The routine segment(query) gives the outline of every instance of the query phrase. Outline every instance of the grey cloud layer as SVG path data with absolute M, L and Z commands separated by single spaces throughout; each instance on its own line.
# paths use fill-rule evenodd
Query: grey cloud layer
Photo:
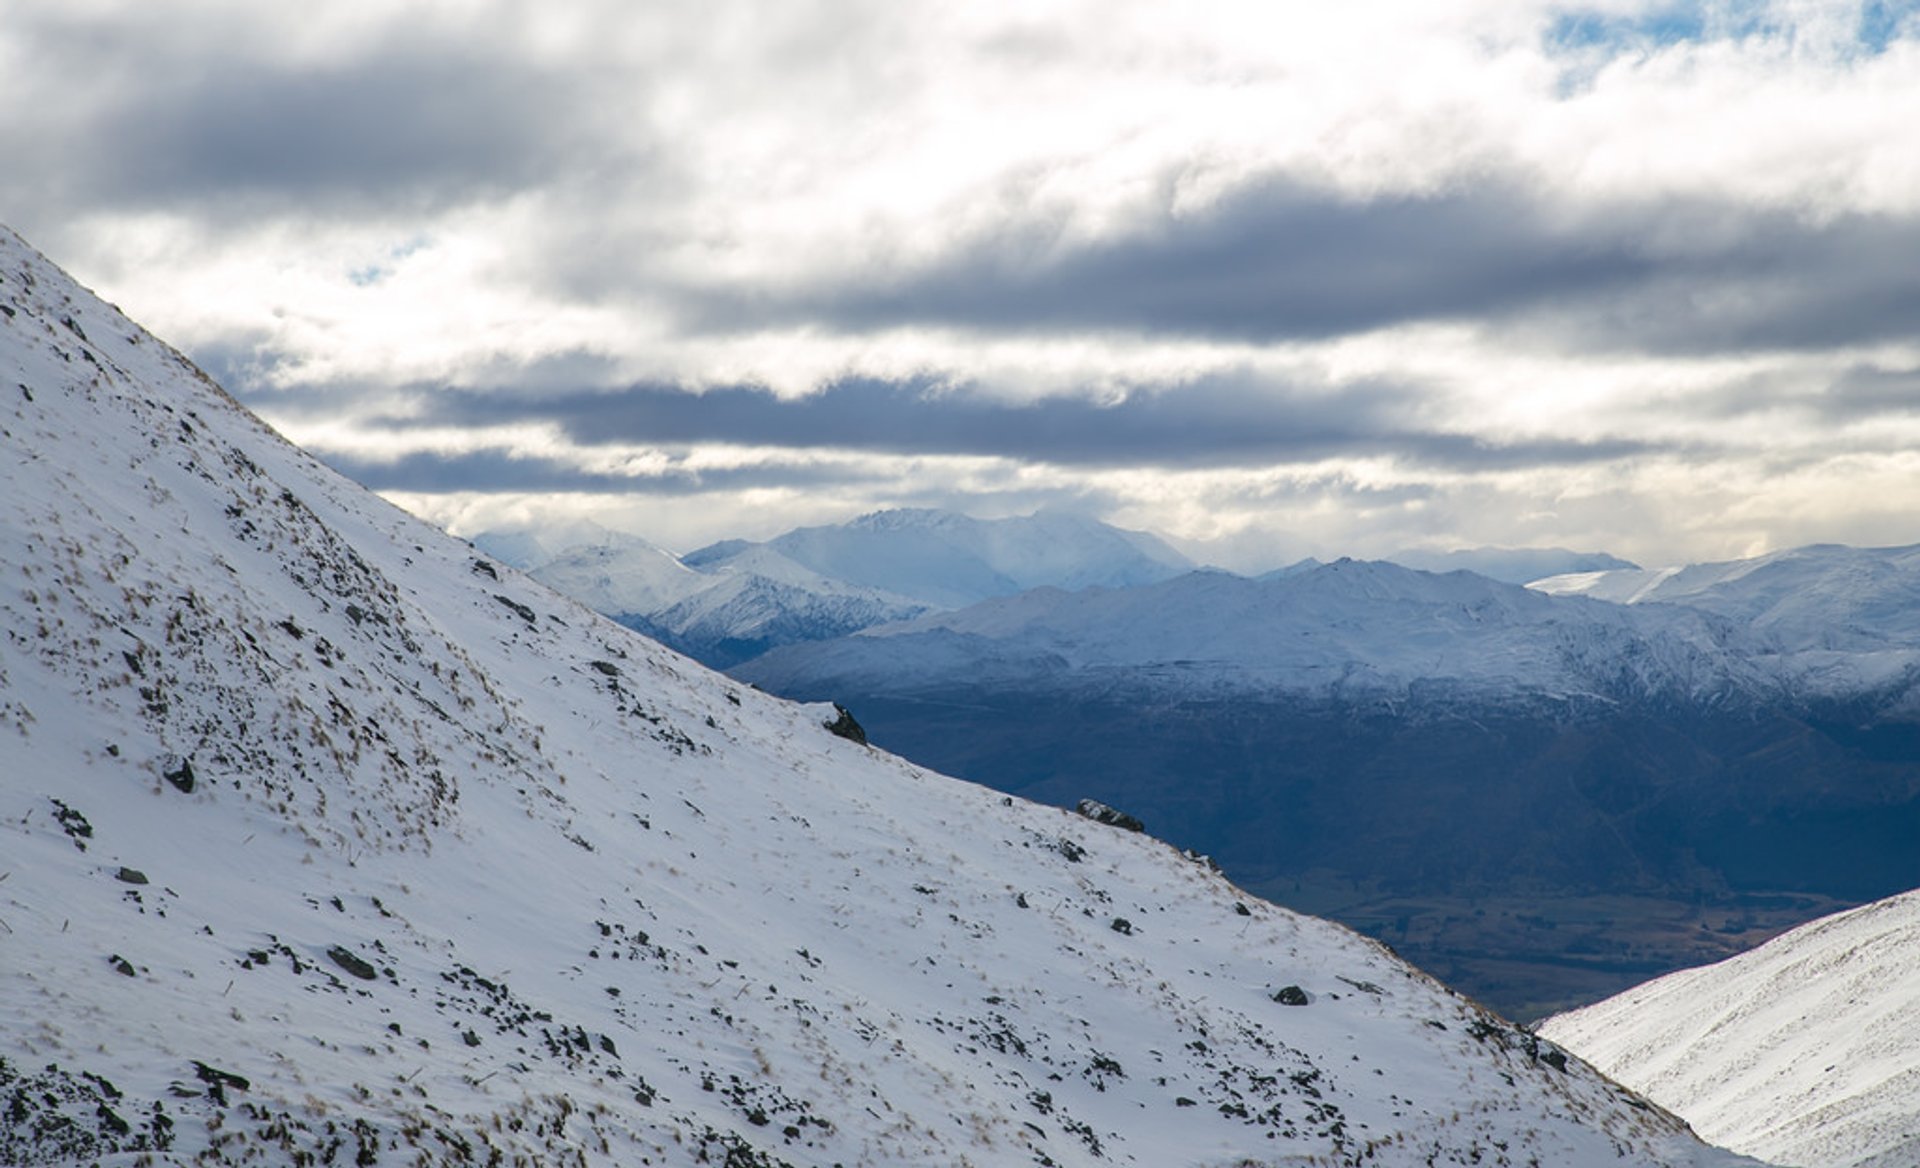
M 913 325 L 1023 334 L 1094 330 L 1259 342 L 1322 339 L 1409 323 L 1472 322 L 1543 335 L 1567 346 L 1682 354 L 1823 348 L 1911 337 L 1920 312 L 1920 220 L 1854 215 L 1817 221 L 1785 212 L 1678 199 L 1627 205 L 1578 205 L 1498 179 L 1437 195 L 1359 199 L 1278 179 L 1246 189 L 1199 213 L 1167 217 L 1097 242 L 1061 247 L 1058 222 L 1008 222 L 987 237 L 964 240 L 937 261 L 903 273 L 864 272 L 781 296 L 726 288 L 692 300 L 698 326 L 731 331 L 773 321 L 859 331 Z
M 583 447 L 617 442 L 675 447 L 705 443 L 922 455 L 978 455 L 1074 466 L 1256 466 L 1358 454 L 1391 454 L 1422 465 L 1486 469 L 1548 464 L 1579 464 L 1649 453 L 1655 448 L 1638 442 L 1539 441 L 1500 443 L 1415 425 L 1401 419 L 1417 403 L 1417 392 L 1386 385 L 1354 385 L 1335 393 L 1306 393 L 1248 380 L 1214 379 L 1160 391 L 1136 392 L 1114 402 L 1058 397 L 1020 404 L 917 382 L 843 381 L 803 398 L 782 398 L 757 387 L 725 387 L 694 394 L 669 386 L 637 386 L 621 391 L 543 395 L 503 391 L 445 390 L 424 393 L 420 413 L 392 425 L 472 426 L 513 422 L 552 422 Z

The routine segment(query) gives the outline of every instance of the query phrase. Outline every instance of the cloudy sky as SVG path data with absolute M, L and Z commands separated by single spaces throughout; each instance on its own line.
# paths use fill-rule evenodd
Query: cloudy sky
M 458 531 L 588 516 L 680 549 L 905 504 L 1001 515 L 1054 506 L 1215 544 L 1226 562 L 1488 544 L 1601 548 L 1649 563 L 1729 557 L 1805 542 L 1920 542 L 1920 2 L 1437 0 L 923 3 L 906 0 L 312 0 L 6 0 L 0 11 L 0 219 L 205 367 L 288 435 L 390 498 Z

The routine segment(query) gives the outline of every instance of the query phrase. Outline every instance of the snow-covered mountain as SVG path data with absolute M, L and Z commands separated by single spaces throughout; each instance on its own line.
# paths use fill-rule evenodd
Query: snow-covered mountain
M 1890 548 L 1857 548 L 1840 545 L 1812 545 L 1741 560 L 1651 570 L 1641 569 L 1579 573 L 1538 580 L 1531 587 L 1553 595 L 1581 595 L 1623 604 L 1674 604 L 1715 612 L 1765 633 L 1784 652 L 1850 651 L 1861 652 L 1920 647 L 1920 545 Z
M 1687 608 L 1634 609 L 1552 596 L 1466 572 L 1435 575 L 1388 563 L 1344 560 L 1328 565 L 1305 565 L 1252 580 L 1222 572 L 1196 572 L 1144 587 L 1067 592 L 1046 588 L 866 631 L 829 644 L 789 647 L 745 666 L 739 675 L 774 690 L 908 691 L 984 675 L 1012 688 L 1132 688 L 1170 694 L 1239 692 L 1386 699 L 1416 691 L 1608 702 L 1666 692 L 1695 701 L 1728 701 L 1770 689 L 1770 680 L 1747 662 L 1740 630 L 1731 623 Z
M 1530 547 L 1522 548 L 1481 547 L 1440 552 L 1428 549 L 1402 549 L 1383 558 L 1407 567 L 1433 572 L 1468 571 L 1507 583 L 1524 584 L 1544 578 L 1569 574 L 1638 569 L 1636 565 L 1603 552 L 1584 553 L 1558 547 Z
M 533 578 L 605 615 L 651 613 L 673 606 L 715 583 L 708 577 L 685 566 L 673 554 L 636 536 L 609 532 L 592 542 L 573 544 L 524 566 Z M 506 542 L 500 538 L 475 537 L 475 546 L 484 549 Z
M 1920 893 L 1908 893 L 1804 925 L 1750 952 L 1711 966 L 1675 973 L 1583 1010 L 1549 1019 L 1541 1031 L 1688 1118 L 1704 1136 L 1770 1161 L 1805 1168 L 1908 1168 L 1920 1159 L 1920 994 L 1915 993 L 1914 970 L 1920 967 Z
M 474 545 L 559 591 L 714 667 L 726 668 L 782 645 L 830 639 L 928 612 L 1041 585 L 1072 587 L 1119 585 L 1164 579 L 1191 566 L 1156 538 L 1071 516 L 1044 513 L 1026 518 L 986 521 L 935 510 L 877 512 L 840 526 L 800 529 L 765 543 L 729 540 L 679 558 L 637 537 L 602 531 L 583 541 L 569 542 L 544 533 L 490 530 L 474 537 Z
M 1573 574 L 1538 581 L 1530 586 L 1552 595 L 1589 597 L 1635 606 L 1674 605 L 1714 613 L 1752 630 L 1764 644 L 1760 652 L 1768 667 L 1798 694 L 1854 705 L 1848 717 L 1862 723 L 1920 720 L 1920 547 L 1856 548 L 1838 545 L 1813 545 L 1742 560 L 1664 569 Z
M 950 609 L 1043 586 L 1074 590 L 1092 587 L 1123 587 L 1160 581 L 1191 570 L 1194 564 L 1157 537 L 1062 513 L 1041 512 L 1031 516 L 988 520 L 932 509 L 899 509 L 871 513 L 844 524 L 795 529 L 764 545 L 821 575 L 907 597 L 933 608 Z M 733 539 L 687 554 L 685 562 L 702 570 L 741 555 L 757 545 Z
M 700 571 L 689 567 L 673 554 L 638 537 L 601 529 L 588 540 L 551 549 L 532 533 L 493 531 L 474 536 L 475 547 L 512 556 L 537 580 L 611 618 L 716 668 L 724 668 L 783 644 L 833 638 L 877 624 L 913 618 L 929 608 L 910 599 L 819 575 L 764 545 L 743 545 L 735 555 L 706 561 Z
M 805 1164 L 1732 1164 L 1673 1119 L 1345 930 L 1250 899 L 1207 866 L 1150 838 L 942 778 L 828 731 L 838 714 L 757 694 L 639 638 L 375 499 L 284 443 L 179 357 L 0 231 L 0 625 L 0 1163 L 41 1164 Z

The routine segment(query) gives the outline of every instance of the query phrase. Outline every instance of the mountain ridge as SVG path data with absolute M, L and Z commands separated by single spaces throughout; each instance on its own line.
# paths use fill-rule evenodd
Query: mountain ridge
M 1910 892 L 1799 926 L 1756 949 L 1711 966 L 1681 971 L 1582 1010 L 1548 1019 L 1540 1030 L 1694 1120 L 1704 1133 L 1750 1154 L 1811 1168 L 1889 1168 L 1912 1163 L 1920 1148 L 1920 1076 L 1906 1055 L 1920 1031 L 1920 1005 L 1910 994 L 1911 969 L 1920 957 L 1920 892 Z

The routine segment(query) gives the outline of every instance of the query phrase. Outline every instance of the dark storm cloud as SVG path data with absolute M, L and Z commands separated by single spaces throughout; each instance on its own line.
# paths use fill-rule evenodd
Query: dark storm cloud
M 1920 369 L 1898 369 L 1862 365 L 1846 370 L 1819 398 L 1824 411 L 1833 420 L 1857 420 L 1879 416 L 1920 414 Z
M 900 274 L 862 272 L 859 277 L 782 296 L 723 292 L 689 299 L 695 323 L 724 331 L 779 321 L 858 331 L 914 325 L 1021 334 L 1102 331 L 1260 342 L 1320 339 L 1415 322 L 1472 322 L 1604 349 L 1686 354 L 1775 349 L 1815 349 L 1909 337 L 1920 312 L 1920 220 L 1853 214 L 1816 222 L 1793 214 L 1690 199 L 1570 206 L 1542 193 L 1492 179 L 1444 194 L 1357 199 L 1283 180 L 1255 185 L 1200 213 L 1173 217 L 1094 243 L 1063 245 L 1061 223 L 1007 223 L 987 237 L 962 240 L 932 264 Z
M 779 448 L 852 450 L 880 454 L 990 456 L 1058 465 L 1191 467 L 1250 466 L 1342 456 L 1392 455 L 1426 465 L 1494 469 L 1549 464 L 1581 464 L 1647 453 L 1652 448 L 1639 442 L 1550 440 L 1504 443 L 1416 426 L 1400 420 L 1418 401 L 1414 390 L 1361 383 L 1333 393 L 1303 393 L 1247 380 L 1215 379 L 1106 402 L 1060 396 L 1025 404 L 916 382 L 842 381 L 803 398 L 782 398 L 757 387 L 725 387 L 694 394 L 671 386 L 638 386 L 620 391 L 542 395 L 497 391 L 432 391 L 419 397 L 420 413 L 391 425 L 459 426 L 551 421 L 579 444 L 632 443 L 672 447 L 714 442 Z
M 823 486 L 877 482 L 879 478 L 845 466 L 824 467 L 771 463 L 751 466 L 714 468 L 673 465 L 661 471 L 630 475 L 594 471 L 555 458 L 522 456 L 503 450 L 491 449 L 453 454 L 417 451 L 393 460 L 365 458 L 338 451 L 318 451 L 327 465 L 373 491 L 519 493 L 570 492 L 652 495 L 674 497 L 721 491 L 775 488 L 813 489 Z
M 72 76 L 95 79 L 85 97 L 20 125 L 12 161 L 43 159 L 46 165 L 0 179 L 0 188 L 62 198 L 71 209 L 181 207 L 205 203 L 262 210 L 418 212 L 539 184 L 582 153 L 588 140 L 581 113 L 593 110 L 578 80 L 488 46 L 397 39 L 336 63 L 292 66 L 239 52 L 213 60 L 201 49 L 165 43 L 151 49 L 134 34 L 53 24 L 39 34 Z

